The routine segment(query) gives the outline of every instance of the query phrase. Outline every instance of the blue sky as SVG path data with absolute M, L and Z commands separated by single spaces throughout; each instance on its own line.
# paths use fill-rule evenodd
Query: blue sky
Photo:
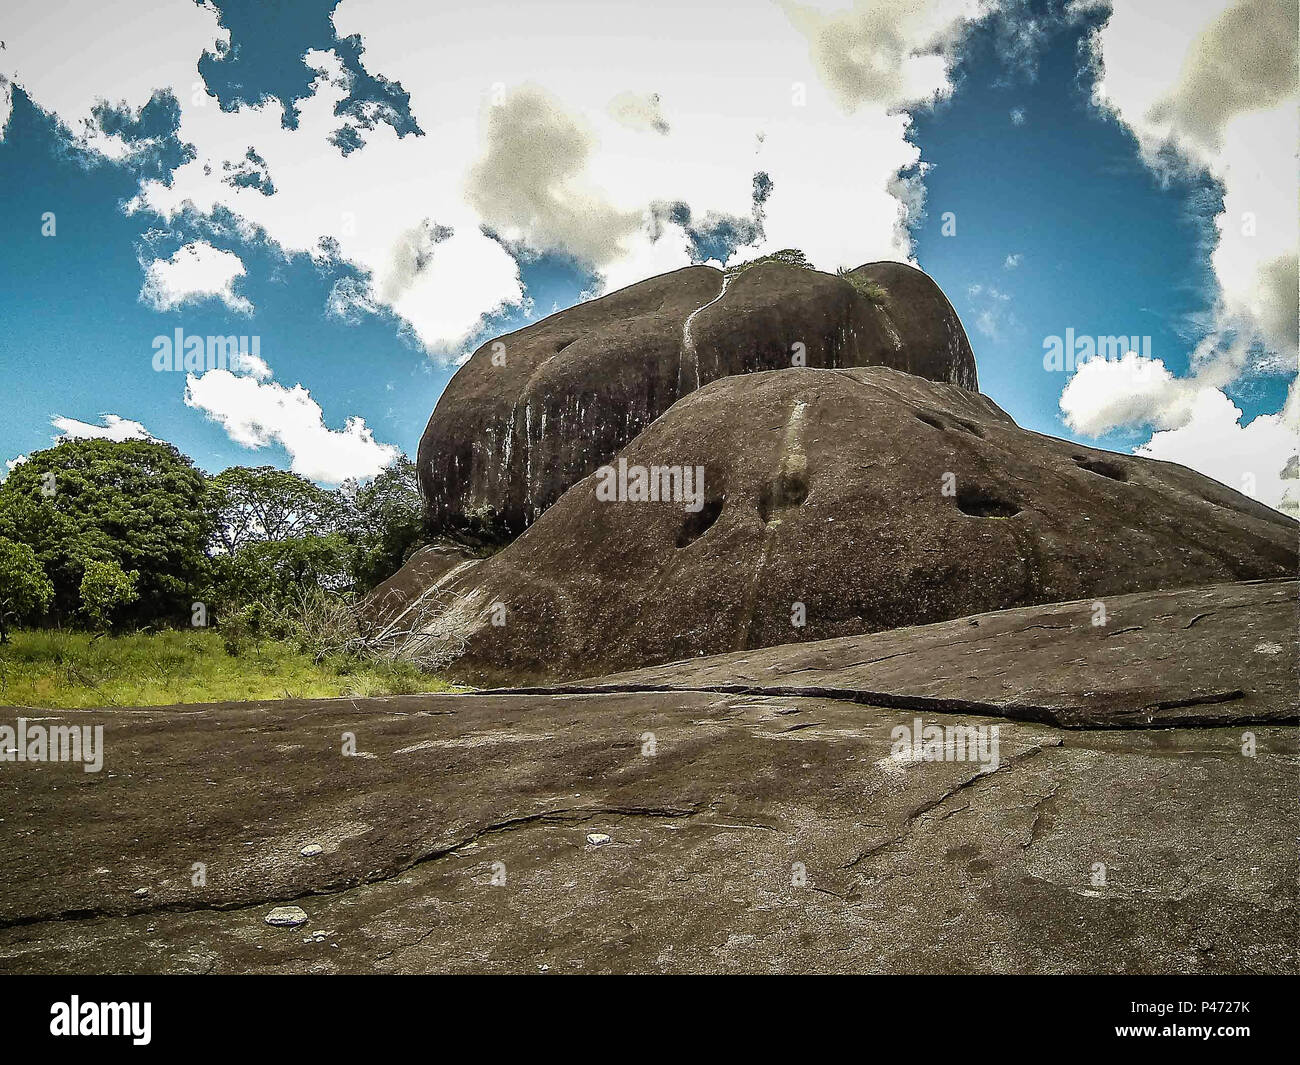
M 738 29 L 728 4 L 681 5 L 692 16 L 669 48 L 633 8 L 554 5 L 551 20 L 502 34 L 504 9 L 442 14 L 390 0 L 363 9 L 331 2 L 91 5 L 58 23 L 116 43 L 116 53 L 49 42 L 51 13 L 25 0 L 0 18 L 0 64 L 10 104 L 0 147 L 4 326 L 0 334 L 0 458 L 13 460 L 67 433 L 149 434 L 173 442 L 207 470 L 271 462 L 326 482 L 373 473 L 400 450 L 410 454 L 458 358 L 485 339 L 610 288 L 711 255 L 738 258 L 798 245 L 822 268 L 910 256 L 941 284 L 961 316 L 976 352 L 982 389 L 1029 429 L 1188 463 L 1280 507 L 1292 500 L 1284 466 L 1295 450 L 1294 264 L 1295 84 L 1253 85 L 1242 95 L 1195 67 L 1208 47 L 1250 63 L 1227 4 L 1070 5 L 1005 1 L 983 16 L 972 0 L 867 0 L 822 9 L 763 0 Z M 188 335 L 256 335 L 261 363 L 221 376 L 154 371 L 153 340 L 181 328 Z M 1150 337 L 1137 355 L 1072 374 L 1043 369 L 1044 338 L 1065 334 Z M 771 180 L 764 233 L 750 232 L 756 172 Z M 1285 5 L 1245 0 L 1243 18 L 1286 18 Z M 1263 236 L 1237 237 L 1244 203 Z M 890 39 L 864 57 L 843 43 Z M 731 40 L 725 58 L 701 67 L 716 42 Z

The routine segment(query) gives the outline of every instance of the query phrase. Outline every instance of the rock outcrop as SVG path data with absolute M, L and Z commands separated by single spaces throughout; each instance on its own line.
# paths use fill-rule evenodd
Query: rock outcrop
M 844 278 L 770 261 L 742 271 L 728 282 L 720 271 L 701 265 L 662 275 L 564 311 L 480 347 L 449 382 L 424 432 L 417 457 L 430 531 L 505 541 L 522 531 L 573 484 L 596 469 L 683 396 L 724 376 L 801 365 L 825 368 L 882 365 L 973 390 L 977 384 L 974 357 L 960 321 L 938 286 L 922 272 L 900 263 L 868 263 Z
M 833 370 L 795 369 L 725 377 L 686 397 L 634 439 L 618 456 L 629 467 L 702 469 L 703 489 L 697 509 L 682 502 L 602 501 L 596 474 L 577 483 L 511 546 L 434 584 L 427 621 L 430 633 L 454 632 L 466 642 L 452 674 L 471 683 L 516 683 L 590 676 L 702 655 L 872 632 L 1011 607 L 1217 582 L 1293 576 L 1297 566 L 1297 526 L 1291 519 L 1179 465 L 1104 452 L 1022 430 L 988 398 L 967 389 L 880 367 Z

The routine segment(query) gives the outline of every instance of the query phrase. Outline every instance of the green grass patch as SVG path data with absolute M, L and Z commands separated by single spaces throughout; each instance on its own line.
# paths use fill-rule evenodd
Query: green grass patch
M 848 270 L 842 268 L 837 271 L 838 276 L 850 284 L 862 295 L 875 304 L 882 305 L 886 302 L 888 294 L 882 286 Z
M 731 281 L 746 271 L 757 266 L 773 263 L 804 269 L 812 270 L 813 268 L 802 251 L 798 249 L 784 249 L 760 257 L 725 268 L 724 276 L 727 281 Z
M 9 644 L 0 645 L 0 704 L 48 708 L 75 708 L 207 702 L 427 693 L 460 690 L 435 675 L 421 671 L 410 663 L 366 662 L 342 656 L 317 662 L 286 642 L 266 641 L 235 658 L 226 652 L 221 636 L 213 630 L 198 629 L 97 637 L 87 633 L 41 630 L 15 631 Z

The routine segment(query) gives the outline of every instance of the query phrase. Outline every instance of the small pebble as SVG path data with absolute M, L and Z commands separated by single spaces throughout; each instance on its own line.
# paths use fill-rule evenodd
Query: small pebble
M 301 849 L 300 854 L 304 857 L 311 857 L 319 855 L 323 853 L 323 847 L 318 844 L 310 844 Z
M 589 845 L 596 847 L 602 846 L 608 844 L 613 841 L 609 835 L 602 833 L 589 833 L 586 838 Z
M 266 924 L 281 927 L 296 927 L 306 923 L 308 919 L 307 913 L 298 906 L 284 906 L 272 909 L 264 918 Z

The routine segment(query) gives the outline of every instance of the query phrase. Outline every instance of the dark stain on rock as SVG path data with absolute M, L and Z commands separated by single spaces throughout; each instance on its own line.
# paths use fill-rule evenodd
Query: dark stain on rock
M 800 472 L 787 471 L 764 483 L 760 489 L 758 509 L 761 520 L 766 524 L 780 515 L 782 511 L 799 507 L 806 501 L 809 491 L 806 476 Z

